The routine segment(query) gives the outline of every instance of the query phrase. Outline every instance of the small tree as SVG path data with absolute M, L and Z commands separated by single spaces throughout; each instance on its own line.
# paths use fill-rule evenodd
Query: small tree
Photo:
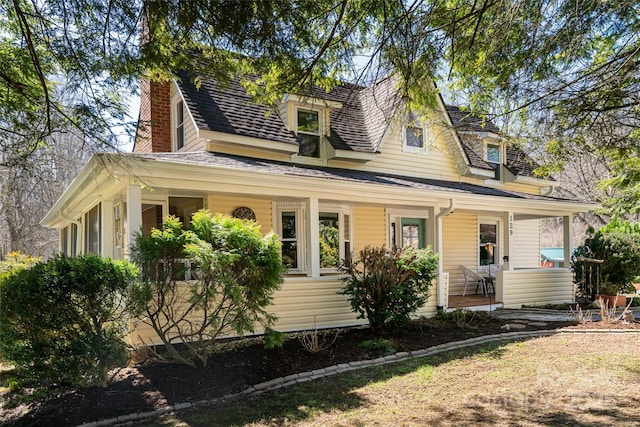
M 343 263 L 340 270 L 348 275 L 343 281 L 345 285 L 341 293 L 348 296 L 353 311 L 357 312 L 360 318 L 367 318 L 374 333 L 382 336 L 389 326 L 405 326 L 410 320 L 410 316 L 426 303 L 430 293 L 430 288 L 436 273 L 438 256 L 429 249 L 397 248 L 374 247 L 366 246 L 359 254 L 359 258 L 351 262 Z
M 126 307 L 126 295 L 137 275 L 136 267 L 125 261 L 116 261 L 92 255 L 71 258 L 61 255 L 46 262 L 37 263 L 32 267 L 8 273 L 0 277 L 0 355 L 16 365 L 21 374 L 38 380 L 53 381 L 67 381 L 82 385 L 104 381 L 108 370 L 126 361 L 123 320 Z
M 136 302 L 141 321 L 150 324 L 174 360 L 195 367 L 192 357 L 198 358 L 205 367 L 213 341 L 218 337 L 232 333 L 239 335 L 254 331 L 256 324 L 262 324 L 266 328 L 275 322 L 275 317 L 264 309 L 272 303 L 272 295 L 282 282 L 281 274 L 286 270 L 280 259 L 280 244 L 277 236 L 271 233 L 263 237 L 255 223 L 220 215 L 213 216 L 207 211 L 200 211 L 193 215 L 192 230 L 185 230 L 177 218 L 168 216 L 162 229 L 154 229 L 148 237 L 138 234 L 134 245 L 131 249 L 132 256 L 141 268 L 142 280 L 136 294 Z M 176 267 L 186 260 L 197 267 L 196 279 L 185 283 L 183 274 L 176 275 Z M 189 350 L 190 356 L 183 356 L 176 347 L 179 342 Z

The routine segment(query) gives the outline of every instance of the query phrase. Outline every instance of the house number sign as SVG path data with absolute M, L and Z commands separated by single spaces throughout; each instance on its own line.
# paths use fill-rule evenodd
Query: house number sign
M 512 236 L 514 235 L 514 229 L 513 216 L 511 213 L 508 218 L 509 224 L 508 222 L 509 231 L 509 235 Z

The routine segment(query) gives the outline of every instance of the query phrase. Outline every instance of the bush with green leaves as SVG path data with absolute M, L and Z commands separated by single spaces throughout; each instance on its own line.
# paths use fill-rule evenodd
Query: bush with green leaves
M 609 292 L 627 292 L 629 286 L 640 273 L 640 224 L 625 222 L 613 220 L 587 238 L 583 244 L 574 250 L 574 259 L 572 263 L 572 268 L 575 274 L 574 278 L 575 282 L 582 285 L 587 284 L 593 284 L 592 290 L 584 289 L 583 292 L 590 293 L 592 297 L 603 290 L 597 287 L 603 287 L 606 282 Z M 586 264 L 578 259 L 581 257 L 602 260 L 602 264 Z
M 358 259 L 342 263 L 340 271 L 348 275 L 343 279 L 344 286 L 341 293 L 348 296 L 353 311 L 357 313 L 359 318 L 366 318 L 373 332 L 379 335 L 383 334 L 390 328 L 402 327 L 410 322 L 410 316 L 425 304 L 429 298 L 432 282 L 436 275 L 438 255 L 432 252 L 430 248 L 425 249 L 372 247 L 368 246 L 360 251 Z
M 177 218 L 169 216 L 161 229 L 153 229 L 149 235 L 138 234 L 131 249 L 132 259 L 139 265 L 142 276 L 135 297 L 137 312 L 140 321 L 150 325 L 163 343 L 172 360 L 192 366 L 197 358 L 205 367 L 216 338 L 228 335 L 242 335 L 254 331 L 258 324 L 268 329 L 277 319 L 265 309 L 272 303 L 272 295 L 282 284 L 282 275 L 286 270 L 280 259 L 280 241 L 273 232 L 263 237 L 257 223 L 220 215 L 212 216 L 208 211 L 202 210 L 193 215 L 190 230 L 186 230 Z M 195 279 L 187 281 L 178 266 L 191 264 Z M 183 354 L 179 348 L 186 348 L 188 354 Z
M 59 255 L 45 262 L 36 263 L 33 267 L 15 271 L 0 277 L 0 356 L 16 365 L 21 376 L 43 382 L 57 382 L 64 381 L 80 385 L 92 384 L 104 381 L 108 370 L 127 361 L 124 342 L 126 303 L 128 292 L 137 276 L 137 270 L 134 265 L 124 261 L 117 261 L 93 255 L 87 255 L 74 258 Z

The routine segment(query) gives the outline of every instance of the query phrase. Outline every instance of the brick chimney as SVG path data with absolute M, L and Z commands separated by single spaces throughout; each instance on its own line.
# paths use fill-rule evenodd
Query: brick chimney
M 168 152 L 172 151 L 171 137 L 171 125 L 170 82 L 162 83 L 150 81 L 143 78 L 141 81 L 139 118 L 134 149 L 134 152 Z
M 134 147 L 134 152 L 146 153 L 153 152 L 168 152 L 172 151 L 171 137 L 172 133 L 171 124 L 170 82 L 163 83 L 151 81 L 142 76 L 140 88 L 140 102 L 139 117 Z M 152 19 L 152 11 L 156 6 L 152 0 L 144 0 L 143 5 L 143 11 L 140 30 L 141 36 L 141 50 L 149 41 L 149 29 L 148 22 Z

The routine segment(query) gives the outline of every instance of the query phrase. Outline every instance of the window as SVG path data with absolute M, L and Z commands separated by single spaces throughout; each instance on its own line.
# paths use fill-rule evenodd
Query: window
M 495 179 L 499 181 L 500 177 L 501 161 L 500 146 L 496 144 L 486 144 L 486 161 L 494 168 L 495 174 Z
M 340 261 L 350 256 L 351 248 L 351 237 L 350 232 L 351 228 L 349 222 L 351 218 L 350 211 L 345 207 L 332 207 L 328 205 L 322 206 L 319 215 L 319 227 L 320 265 L 321 271 L 335 271 L 339 267 Z
M 77 255 L 78 253 L 78 225 L 74 223 L 70 225 L 70 246 L 69 250 L 68 255 L 73 257 Z
M 85 215 L 85 253 L 87 254 L 91 253 L 97 255 L 101 255 L 101 204 L 98 204 L 88 212 Z
M 486 159 L 487 162 L 492 163 L 501 163 L 500 154 L 500 147 L 499 145 L 491 144 L 487 144 Z
M 426 129 L 420 122 L 416 114 L 410 111 L 406 116 L 403 135 L 403 150 L 410 152 L 426 152 L 427 148 L 426 137 Z
M 311 219 L 318 222 L 319 263 L 321 272 L 328 273 L 335 272 L 343 259 L 350 257 L 352 245 L 352 215 L 349 207 L 329 204 L 321 204 L 317 219 Z M 282 245 L 282 260 L 291 273 L 302 273 L 306 271 L 306 252 L 305 235 L 309 229 L 305 223 L 305 210 L 302 203 L 292 202 L 284 202 L 278 206 L 278 227 Z
M 320 212 L 319 217 L 319 225 L 320 261 L 320 269 L 333 268 L 338 268 L 340 257 L 340 223 L 338 213 L 334 213 Z
M 418 249 L 426 248 L 426 229 L 428 214 L 422 211 L 402 210 L 397 210 L 393 209 L 387 211 L 389 228 L 389 240 L 388 242 L 391 247 L 401 246 L 399 247 L 412 247 Z
M 303 248 L 304 242 L 303 235 L 304 209 L 300 206 L 294 206 L 292 205 L 279 208 L 278 215 L 278 227 L 280 231 L 282 257 L 283 264 L 288 267 L 290 273 L 305 272 L 305 264 Z
M 61 253 L 68 255 L 69 255 L 69 226 L 67 226 L 60 231 L 60 247 Z
M 184 108 L 183 101 L 179 101 L 176 105 L 176 149 L 179 150 L 184 147 L 184 136 L 185 138 L 184 131 Z
M 498 233 L 498 223 L 494 222 L 490 223 L 485 223 L 481 222 L 479 226 L 479 264 L 481 267 L 500 263 L 496 262 L 499 258 Z
M 193 214 L 204 208 L 204 201 L 202 197 L 169 197 L 169 214 L 178 217 L 181 222 L 183 223 L 186 228 L 190 227 Z
M 421 249 L 425 247 L 424 239 L 425 229 L 425 220 L 418 218 L 401 218 L 402 230 L 402 247 L 412 247 L 416 249 Z
M 301 258 L 299 252 L 300 247 L 298 243 L 298 223 L 297 216 L 295 211 L 285 211 L 281 213 L 282 235 L 282 259 L 284 264 L 290 269 L 297 270 L 300 266 L 298 261 Z
M 317 111 L 313 111 L 298 109 L 297 114 L 297 138 L 299 142 L 299 153 L 301 156 L 314 157 L 320 157 L 320 136 L 319 115 Z
M 157 228 L 155 229 L 161 228 L 163 222 L 165 205 L 162 203 L 143 203 L 141 208 L 142 210 L 142 227 L 143 235 L 149 237 L 151 234 L 152 229 Z

